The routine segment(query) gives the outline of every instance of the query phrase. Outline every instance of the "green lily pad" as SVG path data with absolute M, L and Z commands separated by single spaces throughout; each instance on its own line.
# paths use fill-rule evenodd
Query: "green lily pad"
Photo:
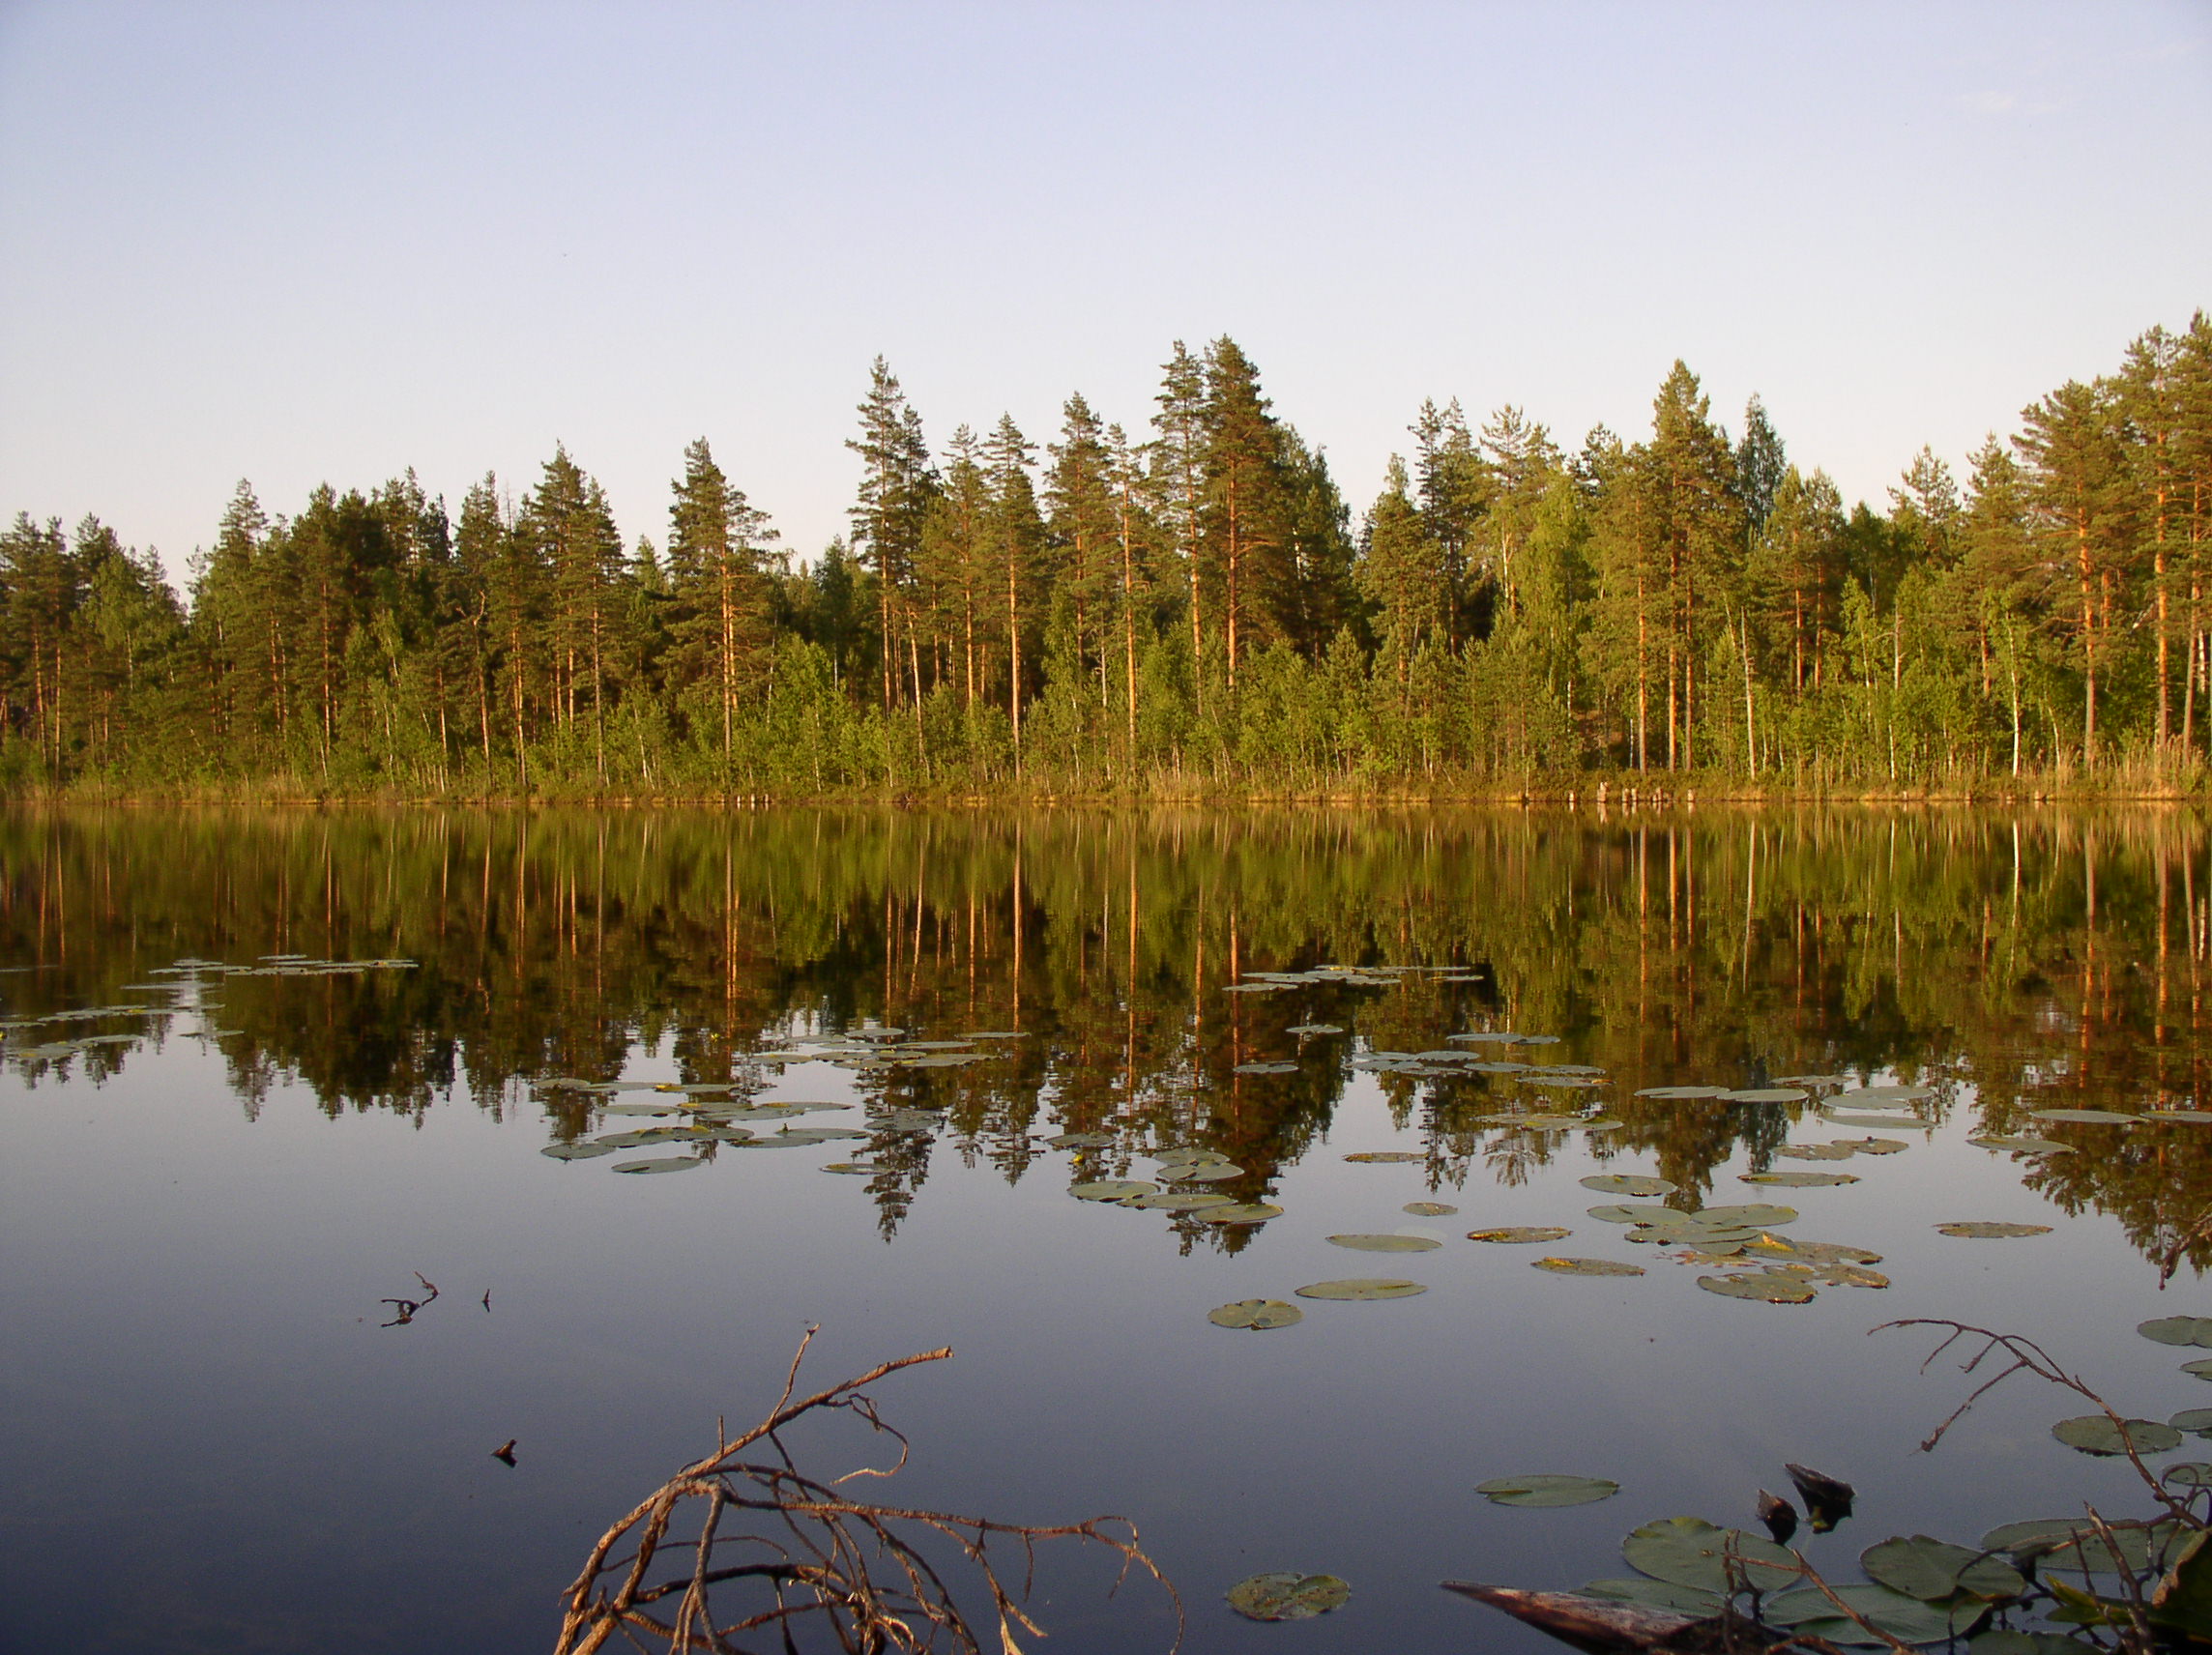
M 2141 1336 L 2164 1345 L 2212 1347 L 2212 1318 L 2189 1316 L 2174 1316 L 2147 1321 L 2138 1325 L 2137 1331 Z
M 1563 1474 L 1532 1474 L 1524 1476 L 1493 1479 L 1477 1484 L 1475 1490 L 1496 1504 L 1523 1508 L 1559 1508 L 1593 1503 L 1617 1494 L 1620 1485 L 1613 1480 Z
M 1709 1086 L 1664 1086 L 1639 1089 L 1635 1096 L 1664 1101 L 1687 1101 L 1718 1098 L 1727 1095 L 1728 1089 Z
M 1165 1182 L 1192 1182 L 1224 1181 L 1244 1176 L 1245 1169 L 1223 1161 L 1208 1161 L 1197 1163 L 1168 1163 L 1155 1168 L 1155 1176 Z
M 1297 1063 L 1291 1061 L 1269 1060 L 1251 1062 L 1236 1065 L 1234 1072 L 1240 1075 L 1270 1075 L 1294 1073 L 1297 1070 Z
M 1773 1084 L 1778 1087 L 1790 1087 L 1822 1089 L 1832 1088 L 1841 1088 L 1848 1084 L 1848 1076 L 1835 1074 L 1804 1074 L 1773 1077 Z
M 1724 1296 L 1780 1304 L 1810 1303 L 1817 1295 L 1815 1288 L 1802 1277 L 1783 1272 L 1761 1270 L 1757 1272 L 1730 1277 L 1703 1276 L 1697 1278 L 1697 1285 L 1703 1290 Z
M 1070 1186 L 1068 1193 L 1080 1200 L 1101 1202 L 1123 1202 L 1141 1196 L 1158 1193 L 1161 1188 L 1158 1184 L 1143 1180 L 1117 1180 L 1088 1181 Z
M 1849 1159 L 1856 1151 L 1855 1147 L 1848 1143 L 1824 1144 L 1786 1144 L 1775 1147 L 1774 1153 L 1782 1157 L 1806 1160 L 1828 1161 Z
M 2024 1595 L 2028 1584 L 2019 1572 L 2004 1562 L 1969 1549 L 1923 1535 L 1892 1537 L 1862 1552 L 1860 1563 L 1870 1580 L 1926 1603 L 1938 1602 L 1962 1591 L 1979 1599 L 2005 1599 Z
M 1656 1197 L 1675 1193 L 1678 1186 L 1665 1179 L 1653 1176 L 1633 1175 L 1598 1175 L 1583 1177 L 1579 1181 L 1583 1187 L 1601 1193 L 1644 1197 Z
M 2181 1445 L 2182 1434 L 2168 1425 L 2146 1419 L 2131 1419 L 2116 1423 L 2105 1414 L 2086 1414 L 2060 1421 L 2052 1428 L 2052 1435 L 2063 1443 L 2084 1453 L 2103 1456 L 2121 1455 L 2131 1446 L 2138 1455 L 2164 1453 Z
M 622 1103 L 609 1103 L 601 1106 L 602 1113 L 609 1115 L 662 1117 L 672 1115 L 675 1106 L 662 1104 Z
M 693 1169 L 706 1163 L 694 1156 L 644 1159 L 614 1164 L 613 1172 L 625 1174 L 662 1174 Z
M 1550 1226 L 1506 1226 L 1468 1232 L 1468 1239 L 1483 1242 L 1511 1244 L 1551 1242 L 1567 1237 L 1572 1233 L 1568 1228 Z
M 1840 1147 L 1845 1147 L 1859 1154 L 1885 1155 L 1903 1152 L 1911 1146 L 1902 1141 L 1869 1136 L 1861 1139 L 1837 1142 Z
M 1829 1588 L 1860 1618 L 1903 1643 L 1923 1644 L 1941 1642 L 1967 1633 L 1988 1614 L 1988 1604 L 1973 1599 L 1946 1606 L 1930 1604 L 1881 1584 L 1845 1584 Z M 1761 1605 L 1761 1618 L 1772 1625 L 1843 1644 L 1885 1646 L 1880 1637 L 1839 1612 L 1828 1597 L 1816 1589 L 1786 1593 Z
M 1821 1264 L 1837 1263 L 1873 1264 L 1882 1262 L 1882 1255 L 1874 1251 L 1849 1245 L 1798 1239 L 1762 1234 L 1758 1239 L 1746 1244 L 1744 1251 L 1755 1256 Z
M 2201 1437 L 2212 1437 L 2212 1408 L 2199 1408 L 2181 1410 L 2169 1416 L 2168 1424 L 2175 1430 Z
M 1257 1224 L 1282 1215 L 1284 1210 L 1281 1206 L 1267 1203 L 1234 1203 L 1224 1206 L 1209 1206 L 1194 1213 L 1201 1222 L 1216 1224 Z
M 1967 1138 L 1966 1142 L 1976 1147 L 2024 1153 L 2047 1154 L 2074 1152 L 2073 1147 L 2046 1138 L 2023 1135 L 1986 1134 Z M 1976 1640 L 1977 1648 L 1981 1640 Z
M 2200 1359 L 2182 1364 L 2179 1371 L 2200 1379 L 2212 1380 L 2212 1359 Z
M 1237 1613 L 1249 1619 L 1264 1621 L 1304 1620 L 1340 1608 L 1349 1600 L 1350 1586 L 1339 1578 L 1324 1574 L 1270 1573 L 1252 1576 L 1231 1588 L 1226 1597 L 1230 1607 Z
M 2033 1224 L 1973 1221 L 1941 1223 L 1934 1227 L 1940 1234 L 1963 1238 L 2019 1238 L 2052 1233 L 2052 1227 Z
M 1130 1199 L 1121 1204 L 1132 1208 L 1177 1212 L 1195 1212 L 1216 1207 L 1236 1205 L 1233 1197 L 1204 1192 L 1159 1192 Z
M 1408 1297 L 1428 1292 L 1426 1287 L 1409 1280 L 1390 1278 L 1348 1278 L 1309 1284 L 1294 1290 L 1298 1296 L 1327 1300 L 1377 1300 Z
M 1441 1243 L 1422 1236 L 1389 1234 L 1345 1234 L 1326 1236 L 1327 1243 L 1349 1249 L 1383 1253 L 1413 1253 L 1437 1250 Z
M 1437 1202 L 1418 1201 L 1403 1205 L 1401 1210 L 1412 1215 L 1427 1217 L 1455 1215 L 1460 1209 L 1455 1205 Z
M 1613 1277 L 1643 1276 L 1647 1272 L 1641 1266 L 1612 1261 L 1562 1257 L 1547 1257 L 1532 1262 L 1534 1267 L 1560 1274 Z
M 1790 1187 L 1831 1187 L 1850 1184 L 1861 1181 L 1857 1175 L 1802 1171 L 1785 1171 L 1738 1175 L 1738 1180 L 1748 1183 Z
M 1293 1325 L 1302 1321 L 1302 1311 L 1288 1302 L 1274 1299 L 1248 1299 L 1220 1306 L 1208 1314 L 1208 1320 L 1215 1325 L 1237 1329 L 1266 1330 Z
M 1913 1117 L 1846 1113 L 1833 1110 L 1822 1111 L 1822 1118 L 1835 1125 L 1882 1129 L 1925 1129 L 1930 1123 Z
M 2107 1110 L 2089 1109 L 2053 1108 L 2030 1111 L 2033 1118 L 2047 1121 L 2127 1125 L 2136 1123 L 2139 1117 Z
M 1809 1095 L 1803 1089 L 1784 1087 L 1732 1089 L 1721 1094 L 1727 1101 L 1743 1103 L 1779 1104 L 1805 1101 Z
M 566 1160 L 575 1160 L 597 1157 L 614 1152 L 617 1146 L 601 1142 L 586 1142 L 553 1143 L 542 1147 L 540 1153 L 549 1157 Z
M 1042 1140 L 1046 1146 L 1057 1148 L 1112 1147 L 1118 1141 L 1111 1133 L 1082 1131 L 1059 1134 Z
M 1800 1578 L 1800 1567 L 1793 1554 L 1770 1541 L 1736 1529 L 1724 1529 L 1696 1517 L 1676 1517 L 1646 1524 L 1630 1532 L 1622 1546 L 1623 1558 L 1636 1570 L 1658 1581 L 1722 1595 L 1746 1584 L 1769 1592 Z
M 1587 1215 L 1605 1222 L 1620 1224 L 1687 1225 L 1694 1222 L 1689 1214 L 1663 1205 L 1647 1204 L 1611 1204 L 1586 1209 Z
M 1783 1227 L 1797 1220 L 1800 1215 L 1797 1209 L 1780 1204 L 1755 1204 L 1706 1206 L 1691 1216 L 1695 1222 L 1714 1227 L 1734 1226 L 1766 1229 Z
M 1328 1024 L 1307 1024 L 1291 1027 L 1285 1031 L 1289 1033 L 1301 1036 L 1341 1034 L 1346 1031 L 1342 1027 Z
M 2155 1109 L 2139 1118 L 2145 1123 L 2168 1123 L 2207 1124 L 2212 1122 L 2212 1111 L 2172 1109 L 2168 1110 Z
M 1830 1101 L 1848 1107 L 1867 1105 L 1885 1105 L 1932 1100 L 1936 1094 L 1932 1088 L 1906 1085 L 1876 1085 L 1844 1093 Z
M 1725 1601 L 1718 1594 L 1644 1577 L 1594 1580 L 1579 1589 L 1583 1595 L 1637 1605 L 1642 1607 L 1683 1612 L 1703 1617 L 1719 1614 Z
M 1370 1151 L 1348 1153 L 1343 1157 L 1345 1161 L 1353 1163 L 1379 1164 L 1417 1163 L 1425 1161 L 1427 1157 L 1424 1153 L 1405 1151 Z
M 853 1176 L 869 1176 L 880 1170 L 878 1163 L 862 1161 L 826 1163 L 821 1170 L 826 1173 Z

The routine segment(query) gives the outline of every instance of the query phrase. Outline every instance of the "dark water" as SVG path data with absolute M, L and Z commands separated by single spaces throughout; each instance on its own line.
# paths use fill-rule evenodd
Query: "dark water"
M 1914 1530 L 1968 1541 L 1998 1522 L 2130 1501 L 2128 1471 L 2050 1439 L 2068 1400 L 2015 1381 L 1928 1457 L 1915 1444 L 1965 1392 L 1917 1333 L 1867 1333 L 1894 1317 L 1957 1316 L 2035 1336 L 2139 1415 L 2212 1403 L 2138 1321 L 2212 1310 L 2190 1228 L 2212 1200 L 2212 1123 L 2047 1123 L 2035 1108 L 2165 1112 L 2200 1107 L 2212 879 L 2203 826 L 2186 816 L 1130 816 L 140 814 L 0 819 L 0 1644 L 34 1651 L 522 1651 L 550 1647 L 561 1589 L 604 1524 L 770 1400 L 806 1323 L 822 1380 L 942 1343 L 957 1359 L 887 1381 L 880 1399 L 917 1445 L 900 1497 L 1031 1522 L 1124 1512 L 1186 1596 L 1195 1649 L 1532 1648 L 1540 1640 L 1436 1588 L 1447 1575 L 1558 1587 L 1615 1573 L 1625 1529 L 1677 1512 L 1740 1524 L 1791 1459 L 1854 1481 L 1860 1511 L 1816 1562 Z M 1702 1270 L 1592 1217 L 1581 1177 L 1610 1171 L 1668 1178 L 1675 1206 L 1780 1201 L 1803 1214 L 1786 1233 L 1877 1251 L 1887 1289 L 1822 1286 L 1807 1305 L 1741 1302 L 1700 1290 Z M 670 1096 L 545 1087 L 620 1079 L 738 1083 L 730 1103 L 844 1103 L 787 1122 L 869 1133 L 773 1152 L 682 1141 L 568 1162 L 542 1149 L 681 1118 L 604 1111 Z M 1777 1147 L 1867 1136 L 1800 1103 L 1644 1100 L 1638 1089 L 1821 1073 L 1932 1088 L 1901 1152 L 1805 1162 Z M 1160 1597 L 1073 1559 L 1040 1577 L 1048 1651 L 1165 1648 Z M 1212 1148 L 1243 1171 L 1208 1188 L 1285 1209 L 1258 1227 L 1069 1199 L 1073 1180 L 1144 1176 L 1153 1146 Z M 1432 1291 L 1391 1303 L 1311 1302 L 1297 1326 L 1258 1334 L 1210 1326 L 1208 1309 L 1333 1277 L 1408 1276 Z M 1348 1609 L 1294 1627 L 1235 1620 L 1220 1592 L 1260 1569 L 1330 1570 L 1353 1582 Z M 888 1024 L 917 1041 L 993 1031 L 970 1064 L 763 1061 L 750 1055 Z M 1358 1061 L 1506 1030 L 1557 1044 L 1469 1046 L 1486 1059 L 1602 1068 L 1591 1089 Z M 1495 1507 L 1473 1485 L 1532 1470 L 1615 1477 L 1618 1497 L 1560 1512 Z M 1443 968 L 1231 994 L 1245 973 L 1324 966 Z M 1413 1226 L 1445 1239 L 1430 1253 L 1353 1253 L 1324 1237 Z M 1577 1279 L 1528 1267 L 1543 1252 L 1639 1263 L 1644 1277 Z M 2025 1240 L 1956 1240 L 1932 1227 L 1964 1219 L 2052 1225 Z M 1470 1242 L 1470 1227 L 1568 1225 L 1552 1248 Z M 1848 1172 L 1857 1183 L 1802 1190 L 1738 1181 L 1763 1170 Z M 2044 1134 L 2073 1150 L 2040 1157 L 1967 1144 L 1982 1133 Z M 834 1473 L 872 1451 L 832 1432 L 804 1443 Z M 703 1159 L 674 1177 L 617 1173 L 627 1157 Z M 1534 1130 L 1480 1118 L 1526 1108 L 1577 1124 Z M 422 1297 L 418 1271 L 440 1295 L 399 1327 L 386 1299 Z M 1111 1133 L 1112 1147 L 1052 1148 L 1063 1131 Z

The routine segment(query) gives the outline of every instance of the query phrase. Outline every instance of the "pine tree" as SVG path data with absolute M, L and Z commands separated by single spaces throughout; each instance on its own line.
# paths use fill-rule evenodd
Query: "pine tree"
M 860 405 L 861 434 L 845 445 L 861 458 L 863 471 L 857 505 L 851 508 L 853 548 L 864 559 L 878 581 L 881 618 L 883 705 L 888 712 L 895 704 L 901 641 L 896 622 L 903 619 L 920 548 L 920 538 L 937 484 L 918 415 L 909 404 L 884 358 L 878 357 L 872 364 L 870 390 Z M 912 669 L 913 690 L 917 714 L 920 695 L 918 650 L 909 619 L 904 641 Z
M 725 766 L 733 759 L 735 722 L 741 683 L 757 670 L 756 662 L 767 642 L 767 593 L 761 564 L 763 547 L 777 537 L 765 512 L 754 508 L 715 463 L 706 438 L 700 437 L 685 448 L 684 476 L 673 484 L 665 583 L 672 609 L 670 628 L 683 671 L 714 684 L 719 711 L 720 748 Z
M 1202 572 L 1208 442 L 1207 365 L 1190 353 L 1182 340 L 1177 339 L 1163 370 L 1163 380 L 1152 423 L 1158 435 L 1151 446 L 1152 479 L 1161 513 L 1187 579 L 1195 707 L 1203 712 L 1205 646 Z
M 1225 335 L 1209 347 L 1206 364 L 1203 537 L 1204 555 L 1221 597 L 1228 689 L 1234 695 L 1241 652 L 1266 637 L 1266 616 L 1274 608 L 1284 574 L 1287 505 L 1280 434 L 1253 365 L 1234 340 Z
M 1017 776 L 1022 768 L 1022 711 L 1027 690 L 1023 665 L 1025 616 L 1044 531 L 1030 472 L 1035 451 L 1010 416 L 1004 414 L 980 450 L 990 495 L 988 542 L 995 579 L 1004 597 L 1008 653 L 1008 704 Z
M 2111 396 L 2108 387 L 2072 381 L 2023 412 L 2026 429 L 2013 440 L 2027 463 L 2031 497 L 2041 534 L 2051 556 L 2072 566 L 2078 602 L 2074 635 L 2082 672 L 2083 697 L 2081 747 L 2084 765 L 2093 770 L 2099 762 L 2099 694 L 2109 636 L 2127 565 L 2123 453 L 2116 429 Z

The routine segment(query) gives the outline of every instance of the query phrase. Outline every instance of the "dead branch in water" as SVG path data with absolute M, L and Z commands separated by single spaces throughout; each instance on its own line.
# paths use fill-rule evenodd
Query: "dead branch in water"
M 900 1370 L 951 1357 L 949 1348 L 917 1351 L 794 1402 L 800 1366 L 816 1328 L 809 1327 L 800 1343 L 778 1401 L 759 1425 L 673 1475 L 603 1533 L 568 1589 L 556 1655 L 593 1655 L 620 1632 L 632 1646 L 683 1655 L 796 1655 L 809 1628 L 848 1655 L 890 1655 L 946 1648 L 962 1655 L 983 1655 L 984 1643 L 923 1549 L 937 1541 L 977 1571 L 997 1620 L 996 1639 L 1001 1655 L 1020 1655 L 1014 1630 L 1044 1635 L 1019 1605 L 1029 1592 L 1038 1541 L 1071 1538 L 1103 1547 L 1121 1558 L 1115 1590 L 1134 1568 L 1158 1581 L 1176 1605 L 1180 1644 L 1181 1604 L 1125 1519 L 1107 1516 L 1061 1525 L 1033 1525 L 848 1499 L 836 1486 L 859 1477 L 894 1476 L 908 1462 L 908 1439 L 881 1417 L 864 1387 Z M 808 1414 L 849 1413 L 898 1443 L 897 1460 L 888 1467 L 862 1467 L 827 1483 L 800 1471 L 778 1433 Z M 1023 1570 L 1018 1592 L 1000 1575 L 992 1541 L 1019 1553 Z M 682 1510 L 703 1505 L 694 1536 L 672 1538 Z

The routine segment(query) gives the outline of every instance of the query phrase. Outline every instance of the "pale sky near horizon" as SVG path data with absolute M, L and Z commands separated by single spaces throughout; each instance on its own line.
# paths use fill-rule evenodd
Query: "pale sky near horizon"
M 487 469 L 521 494 L 558 441 L 607 487 L 626 537 L 664 538 L 669 480 L 698 434 L 802 556 L 841 530 L 858 470 L 844 448 L 874 355 L 888 356 L 936 444 L 1009 410 L 1041 446 L 1072 390 L 1142 436 L 1170 342 L 1232 334 L 1256 361 L 1279 413 L 1325 449 L 1356 514 L 1425 396 L 1461 398 L 1471 419 L 1517 402 L 1571 449 L 1594 421 L 1638 435 L 1669 364 L 1686 359 L 1732 430 L 1757 391 L 1797 462 L 1876 502 L 1924 442 L 1953 463 L 2056 384 L 2112 369 L 2130 337 L 2212 302 L 2212 2 L 2081 4 L 1025 5 L 152 4 L 0 0 L 0 515 L 102 517 L 182 573 L 244 476 L 272 511 L 294 511 L 318 480 L 366 488 L 411 465 L 451 505 Z

